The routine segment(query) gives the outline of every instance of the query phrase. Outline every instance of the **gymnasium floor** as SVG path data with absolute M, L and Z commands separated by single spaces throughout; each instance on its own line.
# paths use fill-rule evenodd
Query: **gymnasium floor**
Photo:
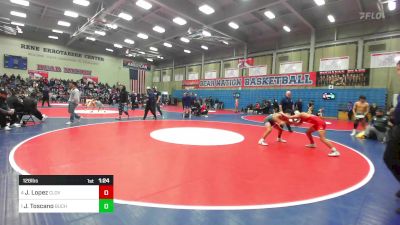
M 65 125 L 68 115 L 64 105 L 40 109 L 50 117 L 45 123 L 0 133 L 0 225 L 11 225 L 76 225 L 80 224 L 97 225 L 131 224 L 140 225 L 242 224 L 319 225 L 399 225 L 400 217 L 394 211 L 400 207 L 400 200 L 394 196 L 400 187 L 383 164 L 382 157 L 385 146 L 377 141 L 356 139 L 350 136 L 351 123 L 329 120 L 328 135 L 342 154 L 339 158 L 327 157 L 328 150 L 317 140 L 318 149 L 309 150 L 303 147 L 307 142 L 303 128 L 294 128 L 294 133 L 285 132 L 283 137 L 289 141 L 285 144 L 275 142 L 276 134 L 275 130 L 268 139 L 269 147 L 259 146 L 257 142 L 263 132 L 262 117 L 232 113 L 228 110 L 211 113 L 208 118 L 198 117 L 182 120 L 179 107 L 165 107 L 165 119 L 154 121 L 150 115 L 147 121 L 140 120 L 143 111 L 137 110 L 129 120 L 115 121 L 116 109 L 107 108 L 106 114 L 85 114 L 79 125 L 69 127 Z M 18 173 L 29 174 L 113 174 L 116 202 L 114 214 L 18 214 Z

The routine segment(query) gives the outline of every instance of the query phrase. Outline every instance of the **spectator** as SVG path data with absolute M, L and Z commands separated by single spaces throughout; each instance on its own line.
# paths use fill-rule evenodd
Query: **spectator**
M 8 97 L 6 101 L 8 106 L 12 109 L 14 109 L 16 114 L 18 115 L 18 113 L 23 113 L 24 109 L 23 105 L 19 98 L 16 96 L 16 92 L 13 88 L 11 91 L 11 96 Z
M 44 87 L 42 91 L 42 107 L 43 107 L 45 102 L 47 102 L 48 107 L 52 107 L 50 105 L 50 98 L 49 89 L 47 85 L 45 86 Z
M 7 104 L 6 102 L 7 96 L 7 92 L 3 89 L 1 90 L 0 91 L 0 128 L 6 130 L 11 130 L 11 127 L 20 127 L 20 125 L 16 123 L 17 121 L 17 119 L 16 114 L 14 109 L 10 109 Z M 10 126 L 7 126 L 7 122 L 10 122 Z
M 23 102 L 24 112 L 30 114 L 34 116 L 38 119 L 42 121 L 44 121 L 47 117 L 47 116 L 41 113 L 37 108 L 36 94 L 35 93 L 31 93 L 30 96 L 24 98 Z
M 347 105 L 347 112 L 348 120 L 351 121 L 353 116 L 353 104 L 354 106 L 353 102 L 349 101 Z
M 272 104 L 273 108 L 273 112 L 275 113 L 279 112 L 279 104 L 277 99 L 274 99 L 273 102 L 273 106 Z
M 384 115 L 384 111 L 382 109 L 378 109 L 376 110 L 376 114 L 372 119 L 371 124 L 367 126 L 367 127 L 364 134 L 366 138 L 370 138 L 371 139 L 375 138 L 379 141 L 382 142 L 386 142 L 387 137 L 388 125 L 389 119 Z
M 299 111 L 299 112 L 303 112 L 303 110 L 302 99 L 299 98 L 295 104 L 295 109 Z

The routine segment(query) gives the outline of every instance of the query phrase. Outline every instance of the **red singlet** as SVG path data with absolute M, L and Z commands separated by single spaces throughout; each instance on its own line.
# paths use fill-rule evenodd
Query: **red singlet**
M 326 129 L 326 125 L 325 121 L 323 121 L 320 117 L 313 115 L 312 115 L 308 118 L 302 118 L 302 121 L 305 122 L 309 123 L 313 125 L 312 127 L 316 130 L 324 130 Z

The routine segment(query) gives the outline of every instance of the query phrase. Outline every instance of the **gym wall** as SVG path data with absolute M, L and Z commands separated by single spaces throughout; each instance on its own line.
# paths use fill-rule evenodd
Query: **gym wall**
M 267 65 L 268 74 L 275 74 L 279 73 L 279 66 L 281 62 L 302 61 L 303 63 L 302 72 L 308 72 L 309 56 L 309 49 L 300 49 L 276 54 L 275 67 L 275 71 L 272 70 L 273 57 L 271 51 L 264 54 L 258 52 L 255 57 L 250 54 L 248 56 L 254 58 L 255 65 Z M 350 56 L 349 65 L 349 69 L 357 69 L 357 64 L 358 46 L 356 41 L 351 43 L 341 44 L 334 44 L 315 48 L 314 63 L 314 71 L 318 71 L 321 58 L 331 57 Z M 400 92 L 400 82 L 396 77 L 396 72 L 395 68 L 382 68 L 378 69 L 371 69 L 370 74 L 370 87 L 357 87 L 360 88 L 387 88 L 387 103 L 391 105 L 392 95 Z M 392 38 L 379 39 L 371 41 L 365 41 L 363 47 L 363 51 L 362 68 L 370 68 L 370 57 L 371 53 L 382 52 L 400 51 L 400 36 Z M 218 78 L 224 77 L 225 68 L 237 68 L 238 60 L 226 59 L 212 62 L 205 62 L 204 71 L 201 73 L 201 65 L 197 63 L 193 65 L 189 64 L 187 67 L 188 70 L 192 70 L 201 74 L 201 78 L 204 78 L 204 72 L 216 69 Z M 174 82 L 154 83 L 152 85 L 159 86 L 164 91 L 171 93 L 175 90 L 182 90 L 181 81 L 172 81 Z M 175 67 L 175 74 L 179 71 L 185 71 L 185 66 Z M 243 77 L 248 75 L 246 70 L 242 73 Z M 156 68 L 155 73 L 161 68 Z M 269 88 L 271 89 L 280 89 L 279 88 Z M 168 68 L 172 70 L 172 67 L 166 67 Z M 186 70 L 185 77 L 188 72 Z
M 28 63 L 27 70 L 38 70 L 38 64 L 42 65 L 55 66 L 61 67 L 62 72 L 56 72 L 48 71 L 50 78 L 71 79 L 76 80 L 80 79 L 83 75 L 68 73 L 64 73 L 63 67 L 93 71 L 91 75 L 99 77 L 99 82 L 106 83 L 113 85 L 117 83 L 124 84 L 129 88 L 129 69 L 122 66 L 122 58 L 112 56 L 103 54 L 84 52 L 59 45 L 43 42 L 34 41 L 22 39 L 15 37 L 0 35 L 0 62 L 4 63 L 4 54 L 28 57 Z M 67 51 L 104 58 L 104 61 L 88 59 L 83 57 L 77 57 L 44 52 L 44 48 Z M 8 69 L 1 65 L 0 74 L 19 74 L 23 77 L 28 77 L 28 71 L 26 70 Z M 40 51 L 25 49 L 21 47 L 21 44 L 40 47 Z M 151 86 L 152 82 L 151 77 L 147 77 L 146 82 L 146 86 Z

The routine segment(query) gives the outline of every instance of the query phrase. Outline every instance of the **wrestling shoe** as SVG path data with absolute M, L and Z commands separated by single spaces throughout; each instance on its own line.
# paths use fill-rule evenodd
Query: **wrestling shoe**
M 258 143 L 259 145 L 268 146 L 268 144 L 262 139 L 260 139 Z
M 287 141 L 281 138 L 277 138 L 277 141 L 283 143 L 287 143 Z
M 340 156 L 340 152 L 336 151 L 330 151 L 332 152 L 327 155 L 331 157 L 336 157 Z
M 316 145 L 314 144 L 308 144 L 306 145 L 305 146 L 305 147 L 312 148 L 316 148 Z
M 3 130 L 8 131 L 13 130 L 8 126 L 4 126 L 6 127 L 0 128 L 0 130 L 1 130 L 5 129 Z
M 65 123 L 66 125 L 70 125 L 74 122 L 69 121 Z
M 351 134 L 349 135 L 354 136 L 357 134 L 356 131 L 357 130 L 353 130 Z
M 13 128 L 17 128 L 21 127 L 21 125 L 16 123 L 15 123 L 10 126 Z

